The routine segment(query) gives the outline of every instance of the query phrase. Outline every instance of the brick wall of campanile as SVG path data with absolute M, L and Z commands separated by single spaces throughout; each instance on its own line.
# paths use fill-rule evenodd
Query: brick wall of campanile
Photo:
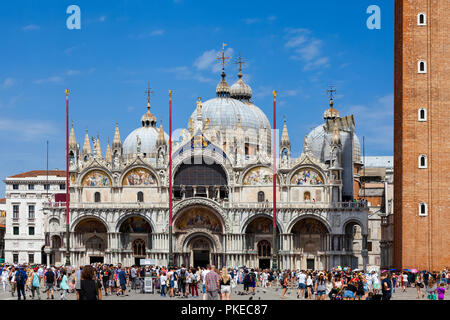
M 395 265 L 400 268 L 441 269 L 450 265 L 450 114 L 450 0 L 395 0 L 395 69 L 394 132 L 395 176 L 394 215 L 394 257 Z M 428 155 L 428 169 L 418 169 L 418 159 L 421 154 Z M 428 203 L 428 217 L 419 217 L 419 202 Z M 427 108 L 427 122 L 418 122 L 418 108 Z M 427 74 L 418 74 L 418 63 L 420 59 L 427 61 Z M 426 14 L 427 26 L 417 26 L 417 15 L 422 12 Z

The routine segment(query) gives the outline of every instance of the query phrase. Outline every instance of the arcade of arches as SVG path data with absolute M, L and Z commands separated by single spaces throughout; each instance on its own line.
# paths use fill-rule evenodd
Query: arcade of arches
M 199 267 L 214 264 L 219 267 L 228 266 L 248 266 L 258 268 L 270 268 L 272 264 L 273 244 L 273 222 L 271 216 L 257 215 L 247 220 L 242 227 L 243 233 L 226 233 L 222 216 L 208 205 L 193 205 L 176 213 L 174 219 L 174 244 L 175 264 Z M 164 262 L 167 257 L 167 233 L 154 233 L 151 223 L 141 216 L 126 216 L 118 222 L 116 232 L 110 232 L 104 222 L 97 217 L 87 217 L 79 221 L 71 233 L 72 263 L 80 265 L 95 262 L 120 262 L 126 265 L 139 265 L 141 259 L 154 259 Z M 313 216 L 304 216 L 293 223 L 288 233 L 282 233 L 278 224 L 276 250 L 280 267 L 304 269 L 325 269 L 335 265 L 348 265 L 354 268 L 358 267 L 367 239 L 357 221 L 351 221 L 345 224 L 341 234 L 331 234 L 328 226 L 318 218 Z M 64 262 L 63 238 L 58 236 L 51 236 L 51 254 L 47 255 L 52 263 Z

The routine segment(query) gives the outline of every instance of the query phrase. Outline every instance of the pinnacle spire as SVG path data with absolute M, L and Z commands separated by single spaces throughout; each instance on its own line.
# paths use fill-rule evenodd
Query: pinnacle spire
M 110 144 L 109 137 L 108 138 L 108 142 L 106 151 L 105 156 L 105 160 L 109 163 L 113 162 L 112 161 L 112 156 Z
M 113 146 L 116 147 L 121 146 L 121 141 L 119 129 L 118 123 L 116 123 L 115 131 L 113 141 Z
M 91 148 L 88 132 L 88 130 L 86 127 L 86 133 L 84 141 L 83 150 L 82 148 L 82 153 L 85 155 L 90 155 L 92 153 Z
M 290 141 L 287 128 L 286 119 L 285 117 L 284 122 L 284 124 L 282 132 L 282 136 L 280 146 L 290 147 Z
M 161 123 L 159 129 L 157 141 L 157 145 L 164 145 L 166 143 L 164 133 L 162 121 L 161 119 Z
M 75 148 L 77 147 L 77 143 L 75 133 L 74 134 L 73 120 L 72 122 L 71 130 L 70 132 L 69 143 L 69 147 L 71 148 Z
M 101 159 L 102 157 L 102 153 L 100 143 L 99 136 L 97 133 L 96 148 L 95 152 L 97 157 L 97 158 Z

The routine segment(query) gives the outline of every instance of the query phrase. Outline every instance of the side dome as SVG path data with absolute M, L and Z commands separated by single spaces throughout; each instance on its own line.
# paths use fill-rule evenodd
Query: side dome
M 319 125 L 310 132 L 307 136 L 307 140 L 308 146 L 311 151 L 316 158 L 323 162 L 330 160 L 330 145 L 332 138 L 332 132 L 327 133 L 325 129 L 325 125 Z M 354 163 L 361 163 L 361 148 L 359 139 L 357 135 L 353 132 L 353 150 L 352 154 Z M 342 144 L 342 149 L 345 153 L 351 145 L 351 136 L 350 132 L 346 132 L 340 131 L 340 137 Z
M 148 102 L 147 107 L 147 111 L 141 118 L 141 127 L 134 130 L 128 135 L 123 144 L 123 155 L 132 155 L 138 153 L 144 153 L 148 157 L 156 157 L 156 147 L 158 139 L 160 128 L 156 127 L 157 120 L 155 115 L 150 112 L 150 102 Z M 168 140 L 168 136 L 164 131 L 164 137 Z
M 140 153 L 145 153 L 146 155 L 151 157 L 156 156 L 156 145 L 158 138 L 159 133 L 159 129 L 155 127 L 142 127 L 134 130 L 128 135 L 124 142 L 123 147 L 123 155 L 129 155 L 136 154 L 138 147 L 138 136 L 141 142 Z M 168 135 L 164 131 L 164 135 L 167 142 L 169 138 Z

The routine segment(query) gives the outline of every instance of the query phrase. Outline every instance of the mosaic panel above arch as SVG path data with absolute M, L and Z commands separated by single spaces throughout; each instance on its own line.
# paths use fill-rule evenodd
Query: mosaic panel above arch
M 142 168 L 137 168 L 130 170 L 125 176 L 122 181 L 122 185 L 125 186 L 147 186 L 156 185 L 157 181 L 155 177 L 148 169 Z
M 220 232 L 223 230 L 221 221 L 219 219 L 214 213 L 207 209 L 199 207 L 195 208 L 191 208 L 185 211 L 176 221 L 175 226 L 177 231 L 185 231 L 196 228 L 204 228 L 209 230 L 213 232 Z
M 272 185 L 273 181 L 273 173 L 271 169 L 266 167 L 255 167 L 247 172 L 243 179 L 243 185 Z
M 104 172 L 100 170 L 94 170 L 85 175 L 82 181 L 82 186 L 85 187 L 108 187 L 111 185 L 111 181 L 108 175 Z
M 316 170 L 311 168 L 303 168 L 299 170 L 292 176 L 291 180 L 291 184 L 300 185 L 322 185 L 324 184 L 324 180 L 322 175 Z

